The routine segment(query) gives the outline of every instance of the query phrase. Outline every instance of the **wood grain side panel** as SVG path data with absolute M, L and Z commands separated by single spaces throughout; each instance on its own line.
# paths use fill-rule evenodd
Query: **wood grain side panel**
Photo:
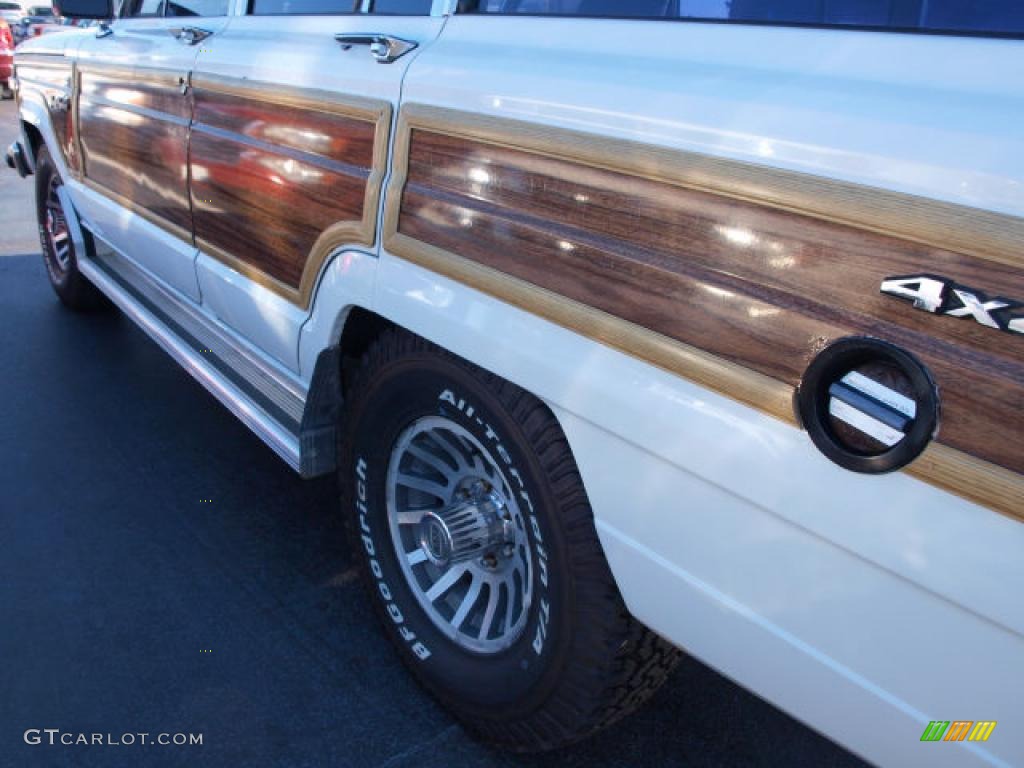
M 374 164 L 375 122 L 285 105 L 269 105 L 258 100 L 197 88 L 191 150 L 192 193 L 196 236 L 202 247 L 216 254 L 227 254 L 297 293 L 312 248 L 322 233 L 337 222 L 349 222 L 357 229 L 364 218 L 367 186 Z M 364 234 L 353 239 L 366 240 Z
M 1009 255 L 993 260 L 664 181 L 642 173 L 589 165 L 576 159 L 513 147 L 516 123 L 499 143 L 490 124 L 486 142 L 473 132 L 441 131 L 429 124 L 405 126 L 398 143 L 409 148 L 398 175 L 406 175 L 401 199 L 392 201 L 385 235 L 403 244 L 422 244 L 572 301 L 793 388 L 814 355 L 833 339 L 855 334 L 883 337 L 915 353 L 933 371 L 943 395 L 942 456 L 961 455 L 991 466 L 1002 479 L 1024 471 L 1024 448 L 1015 437 L 1024 432 L 1024 340 L 965 320 L 933 316 L 879 293 L 881 280 L 894 274 L 937 273 L 1000 295 L 1024 298 L 1024 274 Z
M 389 103 L 311 89 L 301 89 L 203 75 L 192 77 L 195 110 L 190 151 L 193 208 L 197 246 L 255 281 L 303 307 L 308 306 L 319 270 L 332 251 L 345 244 L 371 245 L 375 241 L 377 210 L 386 163 L 391 110 Z
M 624 171 L 641 178 L 654 179 L 689 188 L 893 236 L 909 241 L 951 250 L 1020 268 L 1024 267 L 1024 218 L 982 209 L 745 162 L 509 119 L 418 104 L 406 104 L 402 110 L 406 123 L 499 146 L 531 151 L 549 157 L 567 159 L 586 167 Z
M 192 113 L 192 102 L 187 92 L 182 92 L 183 76 L 180 71 L 141 67 L 119 67 L 90 61 L 77 66 L 82 79 L 83 93 L 111 104 L 131 111 L 148 110 L 173 119 L 188 121 Z
M 187 142 L 192 100 L 182 94 L 175 75 L 153 73 L 131 77 L 119 72 L 82 67 L 79 71 L 78 117 L 85 180 L 128 203 L 132 209 L 179 235 L 191 240 L 192 221 L 187 189 Z
M 192 135 L 193 196 L 196 238 L 203 246 L 226 252 L 292 289 L 298 290 L 309 253 L 320 234 L 338 220 L 358 222 L 362 217 L 368 171 L 343 173 L 325 165 L 306 162 L 236 140 L 212 135 L 199 130 Z
M 879 293 L 880 280 L 892 275 L 939 271 L 969 285 L 998 285 L 1006 294 L 1024 296 L 1024 273 L 1006 266 L 809 218 L 602 169 L 580 169 L 565 161 L 414 130 L 411 138 L 408 182 L 402 205 L 399 231 L 492 267 L 795 386 L 814 355 L 831 340 L 853 334 L 876 335 L 899 344 L 927 362 L 943 388 L 943 443 L 1017 471 L 1024 470 L 1024 453 L 1012 438 L 1012 428 L 1024 429 L 1024 362 L 1014 339 L 972 322 L 931 316 Z
M 978 324 L 906 312 L 904 306 L 878 291 L 882 277 L 927 271 L 956 276 L 959 282 L 976 287 L 995 286 L 1008 295 L 1024 296 L 1024 263 L 1016 267 L 793 214 L 725 197 L 609 170 L 582 167 L 577 163 L 491 145 L 483 152 L 458 137 L 414 132 L 409 167 L 410 185 L 487 204 L 492 211 L 540 226 L 606 249 L 642 253 L 643 261 L 657 268 L 704 270 L 748 281 L 746 290 L 760 292 L 771 300 L 816 302 L 816 312 L 842 320 L 865 315 L 873 321 L 893 322 L 912 331 L 1021 362 L 1020 352 L 1006 344 L 1006 338 Z
M 197 127 L 228 132 L 259 143 L 314 156 L 368 172 L 373 163 L 376 111 L 359 117 L 320 109 L 313 102 L 305 106 L 276 103 L 260 97 L 259 92 L 246 96 L 215 90 L 201 83 L 196 88 L 194 119 Z

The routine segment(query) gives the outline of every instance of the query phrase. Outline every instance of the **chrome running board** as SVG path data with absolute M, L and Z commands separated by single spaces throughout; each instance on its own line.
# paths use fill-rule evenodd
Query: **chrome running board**
M 233 340 L 197 309 L 175 295 L 103 241 L 93 235 L 96 246 L 93 258 L 78 258 L 79 270 L 187 371 L 297 472 L 303 470 L 299 434 L 305 407 L 306 393 L 299 383 L 287 380 Z

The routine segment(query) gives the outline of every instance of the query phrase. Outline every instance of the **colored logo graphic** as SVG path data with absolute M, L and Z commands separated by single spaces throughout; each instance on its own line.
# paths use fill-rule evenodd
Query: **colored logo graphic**
M 998 721 L 930 721 L 921 737 L 920 741 L 970 741 L 983 742 L 988 740 Z

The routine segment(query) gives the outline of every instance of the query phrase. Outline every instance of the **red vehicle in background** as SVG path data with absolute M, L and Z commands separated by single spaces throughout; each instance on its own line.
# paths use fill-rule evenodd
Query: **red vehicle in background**
M 12 76 L 14 43 L 10 25 L 4 20 L 0 19 L 0 98 L 8 99 L 13 97 L 13 92 L 10 87 L 10 80 Z

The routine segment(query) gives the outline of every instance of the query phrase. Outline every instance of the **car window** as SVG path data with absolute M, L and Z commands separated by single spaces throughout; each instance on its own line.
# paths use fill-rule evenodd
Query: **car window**
M 360 4 L 359 0 L 250 0 L 250 13 L 254 15 L 305 15 L 350 14 L 358 12 Z
M 20 11 L 20 5 L 13 3 L 0 3 L 0 11 L 7 11 L 11 10 Z
M 197 16 L 210 17 L 227 15 L 228 11 L 229 0 L 167 0 L 165 15 L 174 17 L 187 16 Z
M 429 15 L 431 11 L 432 0 L 373 0 L 370 6 L 369 12 L 373 14 L 386 15 Z
M 118 14 L 118 18 L 135 18 L 158 17 L 164 15 L 164 0 L 124 0 Z
M 888 30 L 1024 36 L 1024 3 L 1019 0 L 477 0 L 475 11 L 480 13 L 628 18 L 650 18 L 769 24 L 849 27 Z
M 35 6 L 28 9 L 28 15 L 42 17 L 51 17 L 54 15 L 51 7 L 45 6 Z
M 527 15 L 566 15 L 596 17 L 629 18 L 662 18 L 672 16 L 675 5 L 674 0 L 630 0 L 626 1 L 614 0 L 479 0 L 477 11 L 488 13 L 522 14 Z

